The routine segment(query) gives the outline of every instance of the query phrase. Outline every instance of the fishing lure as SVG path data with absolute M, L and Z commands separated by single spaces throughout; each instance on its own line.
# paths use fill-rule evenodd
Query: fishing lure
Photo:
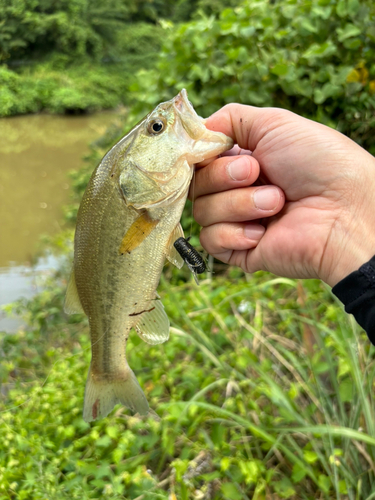
M 198 285 L 199 283 L 197 278 L 197 274 L 201 274 L 206 271 L 206 264 L 201 254 L 189 243 L 187 238 L 180 237 L 174 242 L 174 246 L 187 265 L 190 270 L 193 274 L 195 280 Z

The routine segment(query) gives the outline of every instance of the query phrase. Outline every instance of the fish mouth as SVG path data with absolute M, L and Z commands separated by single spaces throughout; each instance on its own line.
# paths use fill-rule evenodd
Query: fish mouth
M 192 148 L 190 161 L 196 163 L 216 156 L 233 147 L 233 139 L 220 132 L 215 132 L 206 128 L 204 119 L 199 116 L 188 99 L 187 93 L 186 89 L 182 89 L 173 100 L 174 107 L 181 121 L 182 126 L 192 140 Z
M 192 105 L 188 99 L 187 93 L 186 89 L 183 88 L 177 95 L 173 100 L 173 102 L 176 108 L 180 113 L 183 112 L 189 112 L 199 119 L 201 119 L 200 118 L 195 111 Z

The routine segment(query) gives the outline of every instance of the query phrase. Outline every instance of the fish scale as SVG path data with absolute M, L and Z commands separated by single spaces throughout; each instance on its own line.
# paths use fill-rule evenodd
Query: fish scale
M 86 385 L 83 416 L 88 422 L 105 416 L 120 402 L 135 412 L 146 415 L 149 410 L 148 402 L 126 359 L 126 342 L 133 327 L 144 341 L 150 344 L 162 343 L 169 338 L 169 321 L 156 292 L 166 257 L 179 268 L 183 264 L 172 243 L 184 234 L 179 223 L 193 172 L 193 164 L 221 153 L 232 146 L 231 139 L 220 133 L 207 130 L 189 102 L 184 90 L 171 100 L 160 104 L 110 150 L 93 173 L 84 195 L 78 212 L 75 238 L 73 271 L 68 286 L 65 305 L 66 313 L 83 311 L 89 319 L 92 357 Z

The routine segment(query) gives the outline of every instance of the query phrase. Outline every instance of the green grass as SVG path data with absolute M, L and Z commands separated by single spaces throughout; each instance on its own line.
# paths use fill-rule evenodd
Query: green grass
M 133 334 L 128 345 L 128 357 L 153 409 L 160 416 L 147 419 L 133 417 L 121 405 L 107 418 L 89 425 L 81 417 L 84 386 L 90 358 L 87 321 L 78 315 L 67 320 L 61 316 L 62 290 L 53 280 L 44 293 L 26 306 L 31 330 L 12 336 L 4 336 L 1 343 L 3 358 L 1 377 L 3 394 L 0 417 L 0 499 L 85 499 L 98 498 L 151 500 L 159 498 L 269 499 L 372 499 L 375 486 L 375 418 L 373 394 L 375 368 L 374 351 L 366 337 L 344 313 L 325 286 L 317 281 L 293 281 L 259 273 L 251 277 L 233 269 L 195 286 L 184 273 L 171 271 L 168 266 L 161 287 L 163 301 L 172 324 L 170 341 L 160 346 L 149 346 Z

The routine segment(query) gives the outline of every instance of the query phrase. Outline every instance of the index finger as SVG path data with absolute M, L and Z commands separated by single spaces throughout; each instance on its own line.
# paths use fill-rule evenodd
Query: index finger
M 202 168 L 216 160 L 217 158 L 231 156 L 250 155 L 253 153 L 249 150 L 241 149 L 236 143 L 233 148 L 224 152 L 220 155 L 213 158 L 210 158 L 196 164 L 195 166 L 198 168 Z

